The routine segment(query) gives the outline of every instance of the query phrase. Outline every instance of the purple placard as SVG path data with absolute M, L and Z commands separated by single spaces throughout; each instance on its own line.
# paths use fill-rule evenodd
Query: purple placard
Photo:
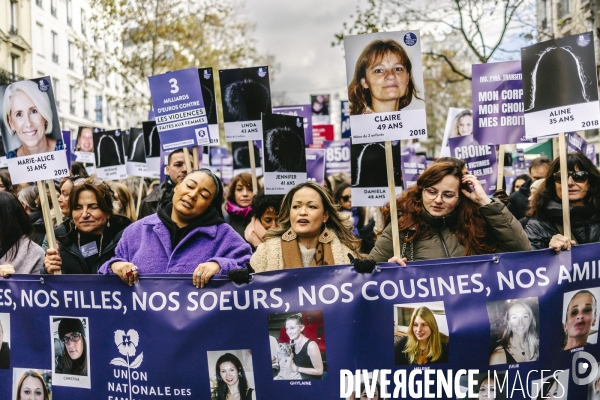
M 593 164 L 597 166 L 597 159 L 596 155 L 595 146 L 592 144 L 591 144 L 587 146 L 585 155 L 591 160 Z
M 70 170 L 72 159 L 71 160 L 72 155 L 72 148 L 71 135 L 71 131 L 67 130 L 63 130 L 62 133 L 63 137 L 63 141 L 65 148 L 67 159 L 68 167 Z
M 299 116 L 303 118 L 305 138 L 305 146 L 307 147 L 313 144 L 312 119 L 312 111 L 310 105 L 296 105 L 294 106 L 277 106 L 272 109 L 273 114 L 282 114 L 295 116 Z
M 585 154 L 587 150 L 588 145 L 587 141 L 575 132 L 567 132 L 566 135 L 567 153 L 579 152 Z
M 202 94 L 198 68 L 190 68 L 149 77 L 149 81 L 155 118 L 160 138 L 162 150 L 171 150 L 198 145 L 208 145 L 210 141 L 208 130 L 208 122 Z
M 325 151 L 325 176 L 328 177 L 336 173 L 342 172 L 351 176 L 351 146 L 350 139 L 340 139 L 342 140 L 324 141 L 323 143 L 323 147 Z
M 427 166 L 427 161 L 425 156 L 414 155 L 414 149 L 409 149 L 401 153 L 401 165 L 403 181 L 403 186 L 404 190 L 408 189 L 416 183 L 417 179 L 423 172 Z
M 214 167 L 220 167 L 222 158 L 228 156 L 228 149 L 225 147 L 211 147 L 209 148 L 210 154 L 209 164 Z
M 481 145 L 473 140 L 473 135 L 451 138 L 448 140 L 451 152 L 451 156 L 465 161 L 469 173 L 477 177 L 487 194 L 491 195 L 495 192 L 497 185 L 497 160 L 496 149 L 494 145 Z
M 228 185 L 231 181 L 234 175 L 233 173 L 234 171 L 233 166 L 234 162 L 233 161 L 233 157 L 229 155 L 230 156 L 223 157 L 221 160 L 221 179 L 224 185 Z
M 351 138 L 350 113 L 350 106 L 349 101 L 341 101 L 341 138 Z
M 473 133 L 475 140 L 481 144 L 506 144 L 529 143 L 533 141 L 525 138 L 525 126 L 521 66 L 520 60 L 496 63 L 478 64 L 472 65 L 472 87 Z
M 525 159 L 524 154 L 524 150 L 522 149 L 517 149 L 517 162 L 515 166 L 513 166 L 517 169 L 525 169 L 526 167 Z
M 320 149 L 306 148 L 306 160 L 307 180 L 323 185 L 324 183 L 325 161 L 324 163 L 325 155 L 325 149 Z

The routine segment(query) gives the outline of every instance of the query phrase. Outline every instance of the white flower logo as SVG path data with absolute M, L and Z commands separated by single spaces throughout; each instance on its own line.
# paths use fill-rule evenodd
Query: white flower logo
M 130 363 L 128 358 L 135 356 L 137 347 L 139 343 L 139 335 L 137 331 L 133 329 L 129 329 L 126 334 L 124 330 L 118 330 L 114 332 L 114 341 L 119 351 L 126 359 L 118 357 L 111 360 L 110 364 L 123 367 L 127 367 L 128 371 L 130 398 L 131 400 L 131 380 L 130 369 L 137 369 L 141 364 L 143 360 L 143 353 L 141 353 Z

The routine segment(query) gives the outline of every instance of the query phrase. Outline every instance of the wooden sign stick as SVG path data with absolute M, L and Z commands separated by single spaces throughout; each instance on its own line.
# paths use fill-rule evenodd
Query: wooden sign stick
M 47 180 L 47 182 L 50 192 L 50 194 L 53 206 L 53 211 L 56 221 L 56 226 L 62 224 L 63 220 L 63 216 L 59 206 L 58 205 L 58 197 L 55 186 L 53 180 Z
M 184 157 L 186 168 L 187 173 L 190 173 L 192 170 L 192 164 L 191 162 L 189 150 L 185 147 L 183 149 Z
M 41 205 L 44 221 L 48 246 L 49 249 L 56 249 L 56 244 L 54 232 L 54 229 L 52 225 L 52 217 L 50 212 L 46 190 L 45 181 L 37 181 L 38 190 L 40 198 Z M 54 273 L 57 274 L 61 274 L 60 270 Z
M 258 192 L 258 188 L 256 172 L 255 153 L 255 151 L 253 141 L 249 140 L 248 143 L 250 161 L 251 167 L 252 180 L 253 192 L 255 196 Z
M 559 134 L 559 154 L 560 164 L 561 186 L 562 203 L 564 236 L 569 240 L 571 240 L 570 211 L 568 193 L 567 157 L 566 144 L 566 136 L 564 132 Z
M 192 155 L 193 169 L 195 170 L 199 169 L 199 160 L 198 147 L 196 146 L 194 146 L 192 150 L 193 157 Z
M 504 186 L 504 162 L 505 150 L 505 146 L 506 145 L 503 144 L 499 145 L 499 150 L 497 154 L 497 175 L 498 173 L 496 190 L 501 190 L 506 188 L 502 187 Z
M 142 199 L 143 190 L 144 182 L 144 178 L 142 177 L 140 177 L 140 181 L 137 196 L 136 212 L 135 214 L 137 219 L 138 214 L 139 216 L 139 211 Z
M 388 181 L 388 185 L 390 204 L 390 214 L 392 229 L 393 246 L 394 256 L 399 259 L 401 255 L 400 250 L 397 209 L 393 162 L 392 146 L 391 141 L 386 141 L 385 146 L 386 162 Z

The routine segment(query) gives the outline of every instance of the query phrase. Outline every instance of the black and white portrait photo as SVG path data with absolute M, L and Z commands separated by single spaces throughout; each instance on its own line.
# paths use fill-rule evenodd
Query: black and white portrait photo
M 128 156 L 128 161 L 135 162 L 144 163 L 146 162 L 145 145 L 144 134 L 144 130 L 139 128 L 131 128 L 129 138 L 129 144 L 127 152 Z
M 274 114 L 265 114 L 263 117 L 263 135 L 265 172 L 306 172 L 306 161 L 304 137 L 303 118 L 291 116 Z
M 271 113 L 271 102 L 269 78 L 267 67 L 251 67 L 251 68 L 220 70 L 220 81 L 223 105 L 224 122 L 247 121 L 261 120 L 261 113 Z
M 124 151 L 123 146 L 123 138 L 120 130 L 114 130 L 112 131 L 107 131 L 94 133 L 94 147 L 96 162 L 96 167 L 98 168 L 121 165 L 125 165 Z

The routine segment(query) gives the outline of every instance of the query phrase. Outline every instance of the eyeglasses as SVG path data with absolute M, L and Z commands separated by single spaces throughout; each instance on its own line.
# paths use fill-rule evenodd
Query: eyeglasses
M 567 180 L 569 176 L 570 177 L 572 178 L 574 182 L 579 183 L 583 183 L 587 181 L 588 179 L 588 172 L 586 171 L 575 171 L 573 172 L 568 172 L 567 175 Z M 560 184 L 561 182 L 561 175 L 560 171 L 553 174 L 554 176 L 555 182 Z
M 451 204 L 456 201 L 459 197 L 459 196 L 452 192 L 439 192 L 436 190 L 432 188 L 425 188 L 424 190 L 423 188 L 423 193 L 424 197 L 430 200 L 436 200 L 439 195 L 441 195 L 441 198 L 443 202 L 447 204 Z
M 351 196 L 350 195 L 347 195 L 339 197 L 345 202 L 347 202 L 351 200 Z
M 80 341 L 82 336 L 80 333 L 74 333 L 70 336 L 65 336 L 62 340 L 65 345 L 66 345 L 70 342 L 71 342 L 75 343 Z

